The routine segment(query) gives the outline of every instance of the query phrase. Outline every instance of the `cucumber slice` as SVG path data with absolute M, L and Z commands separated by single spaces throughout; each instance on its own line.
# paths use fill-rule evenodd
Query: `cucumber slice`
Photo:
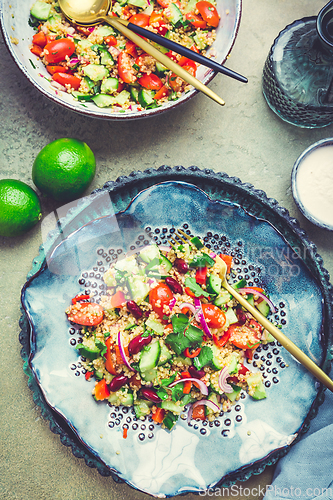
M 249 294 L 247 297 L 247 301 L 248 301 L 250 305 L 254 306 L 254 301 L 253 294 Z
M 146 326 L 151 329 L 156 333 L 159 335 L 163 335 L 164 331 L 164 325 L 161 323 L 159 321 L 148 318 L 146 322 Z
M 267 317 L 270 311 L 270 308 L 268 304 L 263 299 L 263 301 L 256 305 L 256 307 L 263 315 L 263 316 Z
M 140 251 L 139 256 L 144 262 L 148 264 L 152 261 L 154 261 L 158 259 L 160 259 L 160 253 L 159 249 L 157 245 L 153 244 L 154 245 L 149 245 L 144 248 Z
M 166 409 L 164 410 L 170 411 L 176 414 L 180 414 L 184 409 L 184 406 L 177 405 L 176 403 L 168 400 L 167 401 L 163 401 L 161 404 L 161 408 Z
M 146 108 L 155 102 L 154 98 L 155 92 L 151 90 L 145 89 L 141 89 L 138 94 L 138 101 L 142 107 Z
M 232 288 L 237 289 L 243 288 L 247 286 L 247 282 L 244 278 L 240 280 L 232 285 Z
M 217 294 L 219 294 L 221 290 L 222 282 L 221 278 L 211 273 L 208 279 L 207 288 L 208 293 Z
M 161 350 L 159 359 L 158 364 L 158 366 L 161 366 L 168 362 L 172 357 L 172 355 L 168 348 L 166 346 L 164 342 L 163 342 L 161 346 Z
M 226 394 L 228 398 L 231 402 L 234 402 L 236 399 L 238 395 L 241 390 L 241 387 L 237 386 L 238 385 L 231 384 L 233 389 L 233 391 L 232 393 L 228 393 Z
M 138 101 L 138 95 L 139 91 L 136 87 L 132 85 L 130 88 L 130 94 L 133 101 L 137 103 Z
M 112 66 L 115 64 L 114 61 L 113 57 L 111 55 L 108 51 L 107 49 L 101 49 L 99 50 L 101 58 L 100 60 L 101 64 L 106 66 L 107 65 Z
M 37 19 L 44 21 L 47 20 L 50 15 L 51 8 L 51 4 L 48 4 L 42 1 L 37 0 L 32 7 L 30 11 L 30 14 Z
M 145 277 L 141 276 L 130 276 L 127 280 L 128 286 L 130 290 L 132 299 L 136 302 L 140 302 L 143 301 L 145 297 L 149 294 L 149 285 L 145 282 Z
M 97 64 L 89 64 L 83 68 L 83 71 L 84 75 L 91 79 L 94 82 L 102 80 L 109 75 L 109 72 L 105 66 Z
M 150 408 L 147 403 L 147 402 L 141 400 L 137 400 L 134 405 L 135 414 L 137 418 L 140 418 L 150 414 Z
M 226 304 L 227 303 L 232 299 L 232 296 L 226 290 L 222 289 L 217 298 L 214 300 L 214 304 L 219 307 Z
M 147 372 L 142 372 L 141 375 L 142 379 L 143 379 L 146 381 L 152 382 L 153 381 L 158 378 L 157 377 L 158 373 L 156 368 L 152 368 L 152 369 L 145 371 Z
M 213 369 L 217 370 L 221 370 L 222 369 L 224 365 L 221 358 L 221 352 L 215 344 L 214 344 L 210 346 L 210 347 L 213 353 L 213 357 L 211 361 L 211 365 Z
M 235 313 L 232 308 L 228 308 L 226 312 L 225 311 L 226 319 L 229 325 L 233 324 L 238 322 L 238 319 Z
M 247 383 L 249 388 L 249 392 L 253 399 L 258 400 L 259 400 L 263 399 L 267 397 L 265 389 L 263 382 L 262 376 L 260 372 L 255 372 L 257 373 L 251 373 L 247 378 Z
M 132 406 L 134 401 L 133 394 L 132 392 L 127 389 L 123 388 L 115 392 L 112 392 L 109 397 L 108 400 L 111 404 L 118 406 L 122 405 L 125 406 Z
M 217 394 L 213 392 L 211 392 L 208 397 L 207 399 L 210 401 L 211 401 L 217 405 L 218 406 L 220 406 L 218 399 Z M 216 412 L 211 409 L 210 407 L 206 406 L 205 408 L 205 412 L 207 416 L 213 414 L 217 412 L 217 409 Z
M 142 350 L 140 355 L 139 368 L 140 372 L 145 372 L 157 366 L 160 355 L 161 349 L 160 345 L 158 341 L 151 343 Z
M 101 350 L 96 345 L 92 343 L 91 346 L 87 346 L 80 344 L 79 343 L 77 347 L 79 351 L 81 356 L 90 360 L 93 360 L 98 358 L 100 354 Z
M 113 106 L 115 103 L 115 98 L 107 94 L 98 94 L 94 96 L 93 95 L 92 99 L 97 106 L 102 108 L 107 107 Z
M 172 264 L 169 259 L 167 259 L 164 255 L 160 254 L 160 266 L 162 267 L 161 271 L 166 274 L 171 270 L 172 266 Z
M 77 91 L 72 91 L 72 95 L 79 101 L 85 101 L 87 102 L 92 100 L 92 96 L 88 94 L 84 94 Z

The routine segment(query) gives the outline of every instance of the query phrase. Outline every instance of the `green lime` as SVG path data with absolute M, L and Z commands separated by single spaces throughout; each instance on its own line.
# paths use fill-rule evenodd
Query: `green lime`
M 18 236 L 30 230 L 42 217 L 40 202 L 38 197 L 34 190 L 26 184 L 18 180 L 10 179 L 2 179 L 0 182 L 0 235 L 8 237 Z
M 94 178 L 96 167 L 95 156 L 87 144 L 79 140 L 68 138 L 61 138 L 50 143 L 41 150 L 34 161 L 32 172 L 32 177 L 33 181 L 39 190 L 43 193 L 52 196 L 55 200 L 63 202 L 71 201 L 81 196 Z

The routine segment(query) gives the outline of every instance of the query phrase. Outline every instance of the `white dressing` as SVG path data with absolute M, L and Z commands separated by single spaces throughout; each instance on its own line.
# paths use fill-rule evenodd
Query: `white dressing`
M 319 221 L 327 225 L 333 226 L 333 145 L 327 145 L 314 150 L 307 155 L 298 166 L 296 179 L 297 191 L 299 200 L 306 210 L 315 218 Z

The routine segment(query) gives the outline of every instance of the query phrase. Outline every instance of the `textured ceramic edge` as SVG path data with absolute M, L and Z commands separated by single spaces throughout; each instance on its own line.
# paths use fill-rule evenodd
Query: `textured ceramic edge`
M 302 162 L 305 158 L 307 156 L 315 150 L 329 145 L 333 145 L 333 138 L 327 138 L 319 141 L 311 145 L 299 156 L 294 165 L 292 171 L 291 176 L 291 180 L 292 192 L 294 200 L 298 208 L 303 215 L 312 223 L 321 228 L 331 231 L 333 231 L 333 226 L 324 223 L 319 220 L 310 213 L 301 201 L 299 197 L 297 186 L 297 175 L 298 171 L 301 167 Z
M 237 177 L 230 178 L 226 173 L 216 173 L 209 169 L 201 170 L 197 167 L 193 166 L 187 169 L 181 166 L 174 167 L 162 166 L 157 170 L 148 169 L 144 172 L 133 172 L 127 177 L 120 177 L 115 181 L 110 181 L 94 193 L 106 190 L 110 192 L 116 205 L 122 204 L 122 209 L 126 208 L 129 200 L 122 199 L 136 196 L 138 192 L 154 184 L 168 180 L 180 180 L 190 182 L 206 192 L 211 190 L 217 199 L 231 199 L 235 202 L 242 204 L 251 214 L 261 218 L 275 217 L 274 226 L 289 237 L 297 244 L 301 243 L 306 251 L 304 261 L 316 276 L 320 283 L 325 303 L 325 316 L 328 320 L 325 325 L 325 337 L 330 348 L 327 349 L 323 369 L 328 372 L 332 355 L 332 336 L 333 326 L 330 320 L 333 316 L 333 288 L 329 281 L 329 273 L 324 269 L 322 258 L 317 254 L 315 245 L 309 240 L 296 219 L 290 217 L 288 211 L 284 208 L 279 206 L 276 200 L 267 197 L 263 191 L 257 190 L 250 184 L 243 184 Z M 97 468 L 101 475 L 107 476 L 111 475 L 116 482 L 123 482 L 86 450 L 63 421 L 59 421 L 58 417 L 47 405 L 32 375 L 28 365 L 30 328 L 26 317 L 23 313 L 20 323 L 21 330 L 20 339 L 22 346 L 21 355 L 24 361 L 24 370 L 29 378 L 28 384 L 33 393 L 34 400 L 41 408 L 43 416 L 49 420 L 51 430 L 60 435 L 61 442 L 67 446 L 71 446 L 73 453 L 76 457 L 84 458 L 88 466 Z M 267 465 L 271 465 L 288 452 L 290 448 L 283 448 L 274 452 L 258 462 L 239 470 L 217 485 L 225 487 L 232 485 L 237 481 L 245 481 L 254 474 L 261 474 Z M 84 220 L 84 212 L 88 202 L 84 199 L 79 201 L 78 206 L 70 210 L 67 215 L 62 221 L 62 225 L 69 224 L 75 219 L 75 225 L 71 227 L 71 231 L 80 226 Z M 302 426 L 298 437 L 295 442 L 308 430 L 311 420 L 316 414 L 324 399 L 324 389 L 321 388 Z M 45 245 L 40 247 L 40 254 L 33 262 L 33 267 L 28 277 L 32 276 L 41 269 L 45 256 L 45 252 L 52 244 L 56 236 L 56 231 L 51 231 Z
M 157 115 L 176 107 L 194 97 L 199 91 L 193 88 L 176 101 L 170 101 L 164 106 L 150 110 L 140 111 L 135 111 L 128 113 L 116 113 L 108 111 L 108 108 L 100 108 L 90 103 L 83 104 L 76 101 L 68 94 L 61 95 L 63 92 L 56 92 L 51 86 L 47 86 L 44 80 L 38 73 L 49 76 L 42 64 L 34 61 L 38 67 L 36 71 L 28 61 L 33 57 L 28 48 L 30 44 L 29 41 L 24 48 L 24 53 L 20 54 L 17 48 L 19 46 L 12 44 L 11 36 L 16 37 L 14 34 L 20 32 L 20 40 L 23 37 L 22 30 L 26 25 L 26 30 L 25 35 L 28 40 L 33 30 L 28 26 L 29 4 L 22 9 L 27 13 L 26 24 L 21 25 L 19 30 L 13 31 L 12 35 L 10 34 L 5 21 L 7 17 L 14 16 L 10 22 L 15 25 L 15 5 L 17 0 L 13 0 L 10 5 L 4 0 L 0 0 L 0 26 L 5 43 L 14 61 L 23 74 L 30 82 L 39 91 L 53 102 L 63 106 L 72 111 L 94 118 L 118 121 L 129 120 L 136 120 L 142 118 L 146 118 Z M 219 12 L 234 11 L 234 18 L 231 26 L 228 22 L 229 35 L 226 41 L 222 35 L 223 24 L 216 30 L 217 34 L 217 39 L 212 49 L 216 52 L 215 60 L 221 64 L 225 63 L 234 45 L 239 29 L 241 19 L 242 5 L 242 0 L 217 0 L 217 4 Z M 201 66 L 198 71 L 197 78 L 206 85 L 218 74 L 212 70 Z M 21 10 L 21 4 L 16 7 Z

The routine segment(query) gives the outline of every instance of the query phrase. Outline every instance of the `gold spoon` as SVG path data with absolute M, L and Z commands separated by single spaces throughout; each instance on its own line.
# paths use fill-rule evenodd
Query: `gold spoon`
M 222 285 L 244 308 L 248 310 L 251 314 L 267 331 L 273 335 L 276 340 L 300 362 L 304 366 L 321 382 L 329 389 L 333 392 L 333 382 L 324 371 L 319 368 L 312 360 L 287 337 L 283 334 L 281 330 L 274 325 L 265 317 L 242 296 L 233 288 L 229 284 L 226 279 L 227 269 L 226 263 L 221 258 L 217 256 L 215 260 L 219 267 L 219 276 L 222 281 Z
M 125 26 L 116 17 L 108 16 L 110 5 L 110 0 L 59 0 L 60 9 L 67 18 L 74 23 L 86 26 L 93 25 L 98 23 L 105 22 L 109 24 L 153 57 L 188 83 L 208 96 L 219 104 L 224 106 L 225 102 L 221 98 L 183 68 L 142 38 L 134 33 Z

